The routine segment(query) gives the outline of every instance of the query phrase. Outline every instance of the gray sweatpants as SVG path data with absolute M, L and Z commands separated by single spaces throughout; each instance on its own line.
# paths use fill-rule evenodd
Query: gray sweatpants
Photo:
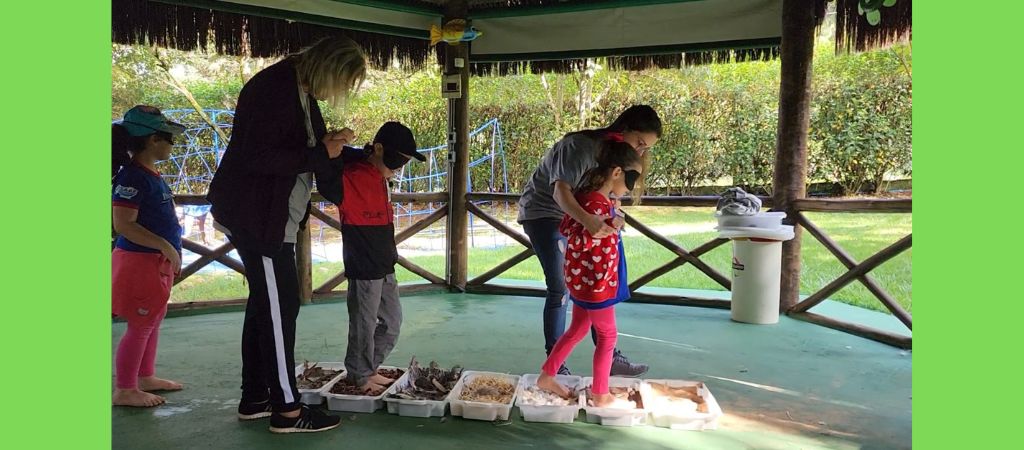
M 364 385 L 393 349 L 399 335 L 402 319 L 402 313 L 397 282 L 393 273 L 381 279 L 369 280 L 348 279 L 347 302 L 349 317 L 349 329 L 347 350 L 345 364 L 349 380 L 359 386 Z

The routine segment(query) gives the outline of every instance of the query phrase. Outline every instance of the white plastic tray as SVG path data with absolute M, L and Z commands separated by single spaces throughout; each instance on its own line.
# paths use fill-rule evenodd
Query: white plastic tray
M 529 422 L 560 423 L 573 423 L 583 405 L 586 405 L 586 396 L 582 389 L 578 390 L 577 405 L 562 406 L 528 405 L 523 403 L 523 394 L 527 388 L 536 384 L 539 374 L 527 374 L 522 376 L 516 400 L 516 404 L 524 421 Z M 579 389 L 582 385 L 582 376 L 556 375 L 556 380 L 571 389 Z
M 782 225 L 782 220 L 788 215 L 784 212 L 761 212 L 755 215 L 745 216 L 716 214 L 719 228 L 744 227 L 767 228 L 776 228 Z
M 793 226 L 789 225 L 782 225 L 777 228 L 732 227 L 715 227 L 719 232 L 719 237 L 728 239 L 743 238 L 754 238 L 784 241 L 793 239 L 795 235 Z
M 390 387 L 380 394 L 376 396 L 336 394 L 330 392 L 332 387 L 344 377 L 337 377 L 329 384 L 324 387 L 322 391 L 322 395 L 327 401 L 328 409 L 334 411 L 341 411 L 363 413 L 372 413 L 384 407 L 384 397 L 390 389 Z M 404 381 L 408 374 L 408 369 L 406 369 L 390 366 L 380 366 L 380 369 L 400 369 L 404 371 L 403 375 L 393 384 L 397 384 Z
M 635 409 L 627 409 L 600 407 L 594 407 L 588 406 L 585 402 L 581 405 L 586 412 L 586 421 L 589 423 L 595 423 L 604 426 L 612 426 L 629 427 L 647 424 L 647 414 L 646 410 L 641 408 Z M 631 378 L 609 377 L 609 387 L 631 387 L 639 390 L 641 384 L 641 380 Z M 590 387 L 593 382 L 593 377 L 584 377 L 582 383 L 582 387 Z
M 324 399 L 322 394 L 324 387 L 332 385 L 342 376 L 344 375 L 345 367 L 343 362 L 316 362 L 317 367 L 327 369 L 340 371 L 337 375 L 320 388 L 314 389 L 297 389 L 301 396 L 300 401 L 305 404 L 310 405 L 319 405 L 323 403 Z M 298 364 L 295 369 L 295 376 L 297 377 L 303 373 L 303 364 Z
M 443 400 L 436 401 L 428 400 L 414 400 L 395 398 L 388 398 L 387 395 L 398 390 L 400 386 L 405 386 L 413 381 L 408 376 L 408 368 L 407 371 L 402 380 L 397 381 L 386 391 L 383 399 L 386 405 L 388 413 L 401 416 L 426 418 L 431 417 L 441 417 L 445 415 L 448 405 L 455 387 Z M 465 375 L 464 371 L 461 376 Z
M 451 412 L 453 416 L 459 416 L 466 419 L 490 421 L 501 420 L 508 420 L 520 387 L 520 376 L 492 372 L 464 371 L 463 375 L 453 389 L 450 395 Z M 512 398 L 504 404 L 462 400 L 460 398 L 465 385 L 480 376 L 492 376 L 504 379 L 511 383 L 515 388 Z
M 645 408 L 650 415 L 650 423 L 655 426 L 677 430 L 712 430 L 717 429 L 717 420 L 723 413 L 719 405 L 704 382 L 679 380 L 652 379 L 643 381 L 641 385 L 641 395 L 645 403 Z M 693 411 L 670 411 L 665 403 L 656 401 L 649 383 L 656 383 L 665 384 L 671 387 L 696 386 L 698 394 L 704 399 L 708 407 L 708 413 Z

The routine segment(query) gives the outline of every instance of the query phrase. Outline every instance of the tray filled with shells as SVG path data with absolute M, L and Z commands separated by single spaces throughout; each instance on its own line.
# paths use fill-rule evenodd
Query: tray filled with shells
M 539 374 L 526 374 L 521 379 L 520 388 L 516 401 L 516 405 L 524 421 L 531 422 L 558 423 L 573 423 L 577 416 L 582 406 L 586 404 L 585 394 L 582 388 L 582 377 L 567 375 L 555 375 L 556 380 L 572 392 L 569 398 L 565 398 L 541 389 L 535 385 Z

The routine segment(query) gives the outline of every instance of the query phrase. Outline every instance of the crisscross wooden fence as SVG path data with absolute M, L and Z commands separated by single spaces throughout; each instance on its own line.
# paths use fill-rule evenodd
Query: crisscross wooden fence
M 911 348 L 912 337 L 816 314 L 809 310 L 854 281 L 859 281 L 897 318 L 911 330 L 911 314 L 900 306 L 870 275 L 871 271 L 911 247 L 911 234 L 859 262 L 811 221 L 803 212 L 852 213 L 911 213 L 911 200 L 834 200 L 804 199 L 794 202 L 795 217 L 791 219 L 815 238 L 849 270 L 845 273 L 784 312 L 792 317 L 900 347 Z M 636 292 L 640 288 L 688 263 L 725 290 L 731 290 L 731 279 L 702 260 L 702 256 L 727 243 L 727 239 L 715 238 L 688 250 L 627 213 L 624 217 L 628 225 L 675 255 L 672 260 L 634 279 L 629 286 L 633 294 L 631 302 L 695 306 L 728 309 L 731 303 L 724 299 Z M 482 220 L 523 247 L 518 253 L 466 282 L 465 291 L 474 293 L 537 296 L 545 296 L 545 289 L 497 284 L 491 281 L 535 254 L 528 237 L 477 205 L 484 202 L 516 202 L 520 194 L 484 193 L 467 193 L 463 200 L 466 211 Z M 313 288 L 311 274 L 310 235 L 308 226 L 300 236 L 297 246 L 297 262 L 304 301 L 336 296 L 345 292 L 336 289 L 346 280 L 344 271 L 334 274 L 319 286 Z M 396 202 L 431 203 L 445 205 L 396 234 L 396 243 L 401 243 L 446 217 L 450 212 L 448 192 L 435 193 L 393 194 L 391 199 Z M 183 247 L 200 255 L 199 259 L 185 267 L 176 283 L 190 276 L 215 260 L 237 272 L 245 274 L 241 262 L 228 256 L 234 247 L 229 243 L 212 248 L 185 239 Z M 403 293 L 455 288 L 446 282 L 445 274 L 436 274 L 400 255 L 397 264 L 429 282 L 403 287 Z M 660 196 L 643 198 L 643 205 L 669 207 L 715 207 L 719 198 L 715 196 Z M 244 304 L 244 299 L 193 302 L 170 305 L 175 309 Z M 310 214 L 327 226 L 340 231 L 341 225 L 337 218 L 314 206 Z M 179 205 L 206 205 L 206 200 L 201 196 L 175 196 Z M 313 203 L 322 202 L 323 198 L 314 193 Z M 762 198 L 766 208 L 771 205 L 771 198 Z

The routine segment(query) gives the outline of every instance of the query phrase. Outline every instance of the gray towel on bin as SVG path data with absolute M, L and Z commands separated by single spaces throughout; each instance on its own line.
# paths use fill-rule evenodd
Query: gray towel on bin
M 730 215 L 745 216 L 754 215 L 758 213 L 761 207 L 761 200 L 756 196 L 746 192 L 738 187 L 733 187 L 721 194 L 717 206 L 718 212 L 722 215 Z

